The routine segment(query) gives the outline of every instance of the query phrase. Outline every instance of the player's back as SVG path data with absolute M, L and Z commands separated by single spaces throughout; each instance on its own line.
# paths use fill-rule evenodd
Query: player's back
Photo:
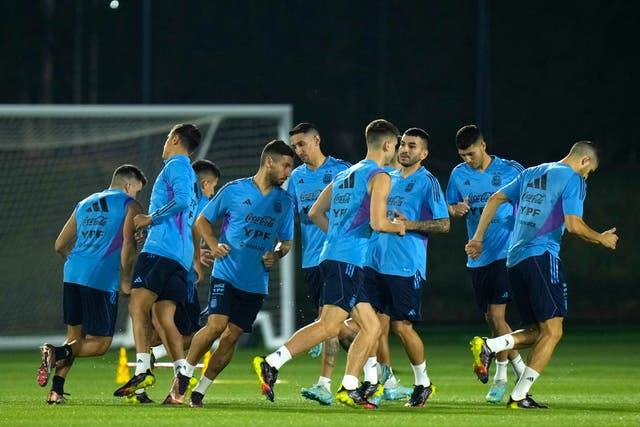
M 76 221 L 76 241 L 65 263 L 64 270 L 64 282 L 79 284 L 106 291 L 117 291 L 119 281 L 120 255 L 123 240 L 122 230 L 129 203 L 134 199 L 119 189 L 108 189 L 92 195 L 79 202 L 74 213 Z
M 384 169 L 372 160 L 365 159 L 338 174 L 333 181 L 331 206 L 328 215 L 329 221 L 326 239 L 320 257 L 320 262 L 326 259 L 353 264 L 362 267 L 365 259 L 368 242 L 372 232 L 370 225 L 370 196 L 368 192 L 368 184 L 373 177 L 380 173 L 384 173 Z
M 558 162 L 542 164 L 525 170 L 515 181 L 503 188 L 503 192 L 511 199 L 516 199 L 518 205 L 516 213 L 514 229 L 507 262 L 510 267 L 523 259 L 532 256 L 540 255 L 547 251 L 557 257 L 559 254 L 561 237 L 565 229 L 564 216 L 568 214 L 582 215 L 582 203 L 586 195 L 586 181 L 569 166 Z

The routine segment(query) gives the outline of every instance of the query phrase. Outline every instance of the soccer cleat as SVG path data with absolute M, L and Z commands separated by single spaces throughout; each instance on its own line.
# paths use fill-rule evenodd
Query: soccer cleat
M 133 377 L 124 385 L 119 388 L 114 392 L 114 396 L 119 397 L 129 396 L 139 389 L 149 387 L 155 384 L 155 377 L 149 368 L 147 371 L 143 373 L 138 374 Z
M 501 402 L 506 392 L 509 384 L 505 381 L 497 381 L 492 384 L 485 398 L 488 403 L 496 404 Z
M 322 354 L 323 350 L 323 344 L 321 341 L 320 343 L 312 347 L 308 350 L 308 354 L 313 358 L 317 358 L 318 357 Z
M 486 344 L 486 339 L 476 336 L 470 342 L 470 349 L 472 353 L 474 363 L 473 364 L 474 371 L 481 382 L 486 384 L 488 381 L 490 366 L 495 355 Z
M 423 407 L 427 401 L 430 397 L 436 395 L 436 389 L 435 385 L 431 384 L 428 386 L 416 385 L 413 390 L 413 391 L 409 400 L 405 405 L 407 407 Z
M 509 401 L 507 404 L 507 408 L 512 409 L 548 409 L 548 406 L 544 405 L 545 404 L 540 404 L 534 401 L 531 395 L 527 394 L 525 398 L 521 400 L 515 401 L 510 397 Z
M 189 381 L 189 384 L 187 388 L 187 393 L 190 393 L 197 385 L 199 381 L 197 378 L 193 377 L 191 377 Z
M 333 397 L 332 393 L 323 386 L 316 384 L 311 387 L 307 388 L 302 388 L 300 393 L 303 397 L 307 399 L 316 401 L 323 405 L 331 405 L 333 402 Z
M 171 389 L 169 393 L 163 402 L 163 405 L 176 405 L 183 404 L 188 389 L 191 382 L 191 377 L 186 376 L 179 372 L 178 372 L 176 376 L 174 377 Z
M 377 371 L 379 382 L 384 385 L 387 381 L 392 375 L 392 372 L 390 368 L 386 365 L 382 363 L 378 363 L 377 366 Z
M 384 392 L 384 388 L 380 383 L 372 384 L 368 381 L 364 381 L 359 388 L 362 390 L 363 394 L 366 399 L 377 398 L 382 396 Z
M 204 396 L 202 393 L 196 392 L 192 392 L 190 398 L 189 407 L 194 408 L 203 408 L 203 400 Z
M 65 404 L 66 400 L 64 396 L 65 393 L 60 394 L 53 390 L 50 390 L 47 396 L 46 402 L 51 405 L 52 404 Z
M 384 388 L 383 397 L 384 400 L 402 400 L 407 398 L 411 396 L 413 392 L 413 388 L 403 386 L 398 383 L 398 386 L 393 388 L 387 387 Z
M 265 395 L 268 400 L 272 402 L 274 401 L 274 395 L 273 388 L 277 379 L 278 373 L 277 369 L 269 365 L 263 357 L 257 356 L 253 358 L 253 367 L 258 377 L 260 383 L 262 394 Z
M 343 404 L 353 408 L 364 409 L 376 409 L 377 405 L 369 401 L 365 398 L 364 393 L 362 387 L 357 388 L 353 390 L 348 390 L 341 386 L 336 395 L 336 401 Z
M 40 366 L 38 370 L 37 380 L 39 385 L 43 387 L 47 385 L 51 370 L 54 366 L 56 362 L 55 353 L 55 349 L 53 345 L 46 343 L 40 347 L 41 358 L 41 362 Z
M 124 402 L 127 404 L 148 404 L 155 403 L 149 397 L 146 392 L 145 392 L 138 394 L 134 393 L 130 395 L 126 396 Z

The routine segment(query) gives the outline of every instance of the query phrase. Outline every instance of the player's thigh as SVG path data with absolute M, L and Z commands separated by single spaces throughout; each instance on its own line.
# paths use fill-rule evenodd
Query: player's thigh
M 94 336 L 108 337 L 112 337 L 114 333 L 117 316 L 118 292 L 104 291 L 84 286 L 80 290 L 82 297 L 82 306 L 83 318 L 82 325 L 83 333 Z
M 248 333 L 252 332 L 252 326 L 256 319 L 259 312 L 262 308 L 265 295 L 262 294 L 247 292 L 233 287 L 231 306 L 231 311 L 229 317 L 229 324 L 234 325 L 243 331 Z
M 395 276 L 387 275 L 383 278 L 386 283 L 386 288 L 389 289 L 391 302 L 388 312 L 392 321 L 403 321 L 418 322 L 422 321 L 422 295 L 425 282 L 418 272 L 413 276 Z
M 538 323 L 557 317 L 566 317 L 568 308 L 567 287 L 564 277 L 559 259 L 547 252 L 539 256 L 535 256 L 528 259 L 530 287 L 530 297 L 532 301 L 532 307 L 537 319 Z
M 325 260 L 320 265 L 321 270 L 324 281 L 323 298 L 324 305 L 332 305 L 340 308 L 348 314 L 358 302 L 368 302 L 363 291 L 364 272 L 361 268 L 352 264 L 330 260 Z

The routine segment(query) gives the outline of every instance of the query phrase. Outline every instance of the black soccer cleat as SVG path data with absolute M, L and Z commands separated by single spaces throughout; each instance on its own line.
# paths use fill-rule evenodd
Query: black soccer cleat
M 534 401 L 531 395 L 527 394 L 525 398 L 521 400 L 515 401 L 510 397 L 509 401 L 507 404 L 507 408 L 512 409 L 548 409 L 548 405 L 541 404 Z
M 278 370 L 267 363 L 264 357 L 257 356 L 253 360 L 252 364 L 260 383 L 262 394 L 265 395 L 268 400 L 272 402 L 274 401 L 274 395 L 273 388 L 276 382 L 278 374 Z
M 435 395 L 436 391 L 435 385 L 431 384 L 428 386 L 416 385 L 413 391 L 409 400 L 405 405 L 407 407 L 423 407 L 427 401 L 431 396 Z

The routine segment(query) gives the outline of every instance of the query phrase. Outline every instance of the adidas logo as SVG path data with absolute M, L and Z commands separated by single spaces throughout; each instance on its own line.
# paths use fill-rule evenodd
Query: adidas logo
M 416 314 L 415 310 L 413 309 L 411 309 L 408 313 L 409 316 L 415 316 Z
M 304 181 L 302 178 L 296 183 L 300 184 L 304 183 Z
M 534 378 L 532 377 L 527 377 L 525 378 L 527 381 L 534 382 Z
M 505 338 L 505 345 L 508 346 L 509 346 L 509 342 L 508 339 Z
M 463 184 L 464 185 L 468 185 L 466 186 L 470 185 L 470 181 L 468 179 L 464 181 Z
M 136 363 L 142 363 L 144 362 L 140 359 L 137 359 Z
M 243 203 L 245 205 L 252 205 L 251 201 L 250 199 L 246 199 Z
M 504 292 L 502 296 L 502 298 L 507 298 L 509 297 L 509 293 L 508 292 Z
M 134 283 L 142 283 L 142 280 L 140 276 L 138 276 L 134 281 Z

